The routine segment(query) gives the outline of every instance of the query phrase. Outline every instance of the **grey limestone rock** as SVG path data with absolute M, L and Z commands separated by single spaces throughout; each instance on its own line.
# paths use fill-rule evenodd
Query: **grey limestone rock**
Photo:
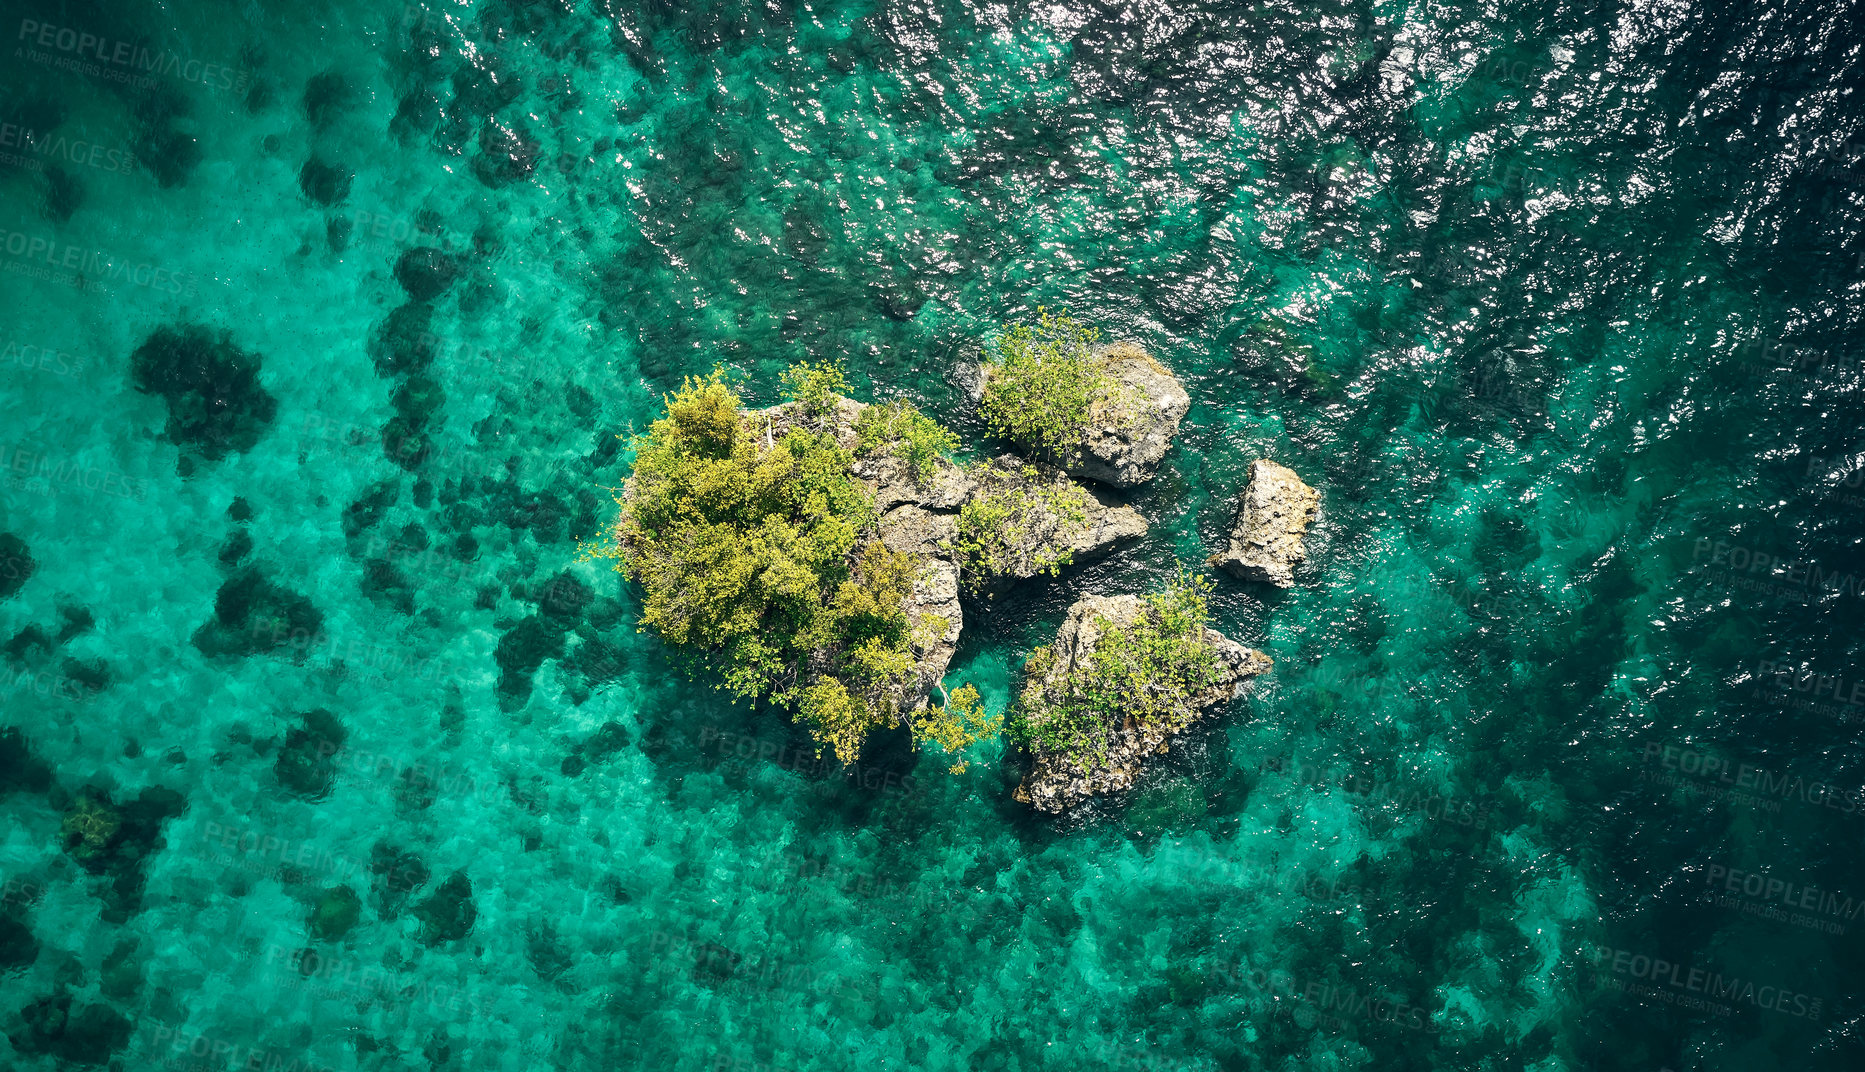
M 1306 559 L 1303 537 L 1318 508 L 1319 495 L 1291 470 L 1265 458 L 1252 463 L 1250 481 L 1241 498 L 1226 549 L 1209 557 L 1208 564 L 1223 569 L 1242 580 L 1263 581 L 1285 588 L 1294 585 L 1294 568 Z
M 1136 343 L 1123 341 L 1095 346 L 1092 358 L 1111 380 L 1114 389 L 1090 409 L 1089 422 L 1076 451 L 1065 467 L 1069 475 L 1125 489 L 1153 480 L 1190 405 L 1190 396 L 1176 375 Z M 953 379 L 974 402 L 982 402 L 993 373 L 993 365 L 966 362 L 954 369 Z
M 1167 753 L 1172 738 L 1196 722 L 1206 711 L 1239 695 L 1249 679 L 1272 668 L 1271 658 L 1207 628 L 1205 635 L 1225 672 L 1220 680 L 1198 693 L 1164 718 L 1141 720 L 1128 717 L 1121 725 L 1109 727 L 1107 753 L 1104 762 L 1036 751 L 1028 774 L 1013 797 L 1047 813 L 1059 813 L 1092 797 L 1129 789 L 1141 772 L 1148 757 Z M 1053 694 L 1074 667 L 1085 664 L 1108 633 L 1130 629 L 1147 611 L 1146 602 L 1135 595 L 1088 596 L 1072 606 L 1053 643 L 1054 658 L 1038 683 Z
M 1067 467 L 1071 475 L 1121 488 L 1134 487 L 1153 480 L 1190 405 L 1190 396 L 1176 376 L 1138 345 L 1126 341 L 1097 347 L 1094 357 L 1115 384 L 1111 395 L 1091 409 L 1089 426 L 1084 434 L 1079 456 Z

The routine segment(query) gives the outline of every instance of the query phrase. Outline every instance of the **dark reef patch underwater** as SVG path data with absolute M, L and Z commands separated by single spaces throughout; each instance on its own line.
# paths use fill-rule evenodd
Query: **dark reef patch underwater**
M 1865 1060 L 1865 6 L 1855 2 L 1447 4 L 875 1 L 8 2 L 0 93 L 0 1069 L 1308 1070 L 1858 1070 Z M 1147 536 L 1063 575 L 965 597 L 965 628 L 947 677 L 1000 713 L 1080 595 L 1152 592 L 1222 547 L 1253 460 L 1286 464 L 1322 496 L 1292 587 L 1212 577 L 1212 627 L 1274 658 L 1246 696 L 1194 726 L 1129 789 L 1051 818 L 1011 799 L 1025 762 L 1003 738 L 977 746 L 964 773 L 884 732 L 844 767 L 772 705 L 732 703 L 637 625 L 642 593 L 598 558 L 641 433 L 684 379 L 721 367 L 749 406 L 773 405 L 788 366 L 840 361 L 859 400 L 909 399 L 980 456 L 992 442 L 960 375 L 990 332 L 1043 306 L 1136 342 L 1176 372 L 1192 401 L 1155 479 L 1118 497 L 1146 518 Z

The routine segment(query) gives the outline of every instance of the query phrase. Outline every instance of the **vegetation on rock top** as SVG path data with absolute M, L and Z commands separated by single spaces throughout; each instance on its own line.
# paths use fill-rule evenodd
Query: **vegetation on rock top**
M 957 537 L 953 545 L 968 584 L 975 592 L 996 578 L 1056 574 L 1073 559 L 1067 540 L 1057 538 L 1063 530 L 1086 523 L 1086 491 L 1057 472 L 1047 479 L 1035 466 L 1024 466 L 1014 475 L 982 462 L 968 471 L 981 489 L 960 507 Z
M 1007 324 L 993 342 L 998 359 L 988 365 L 981 414 L 992 432 L 1038 456 L 1066 463 L 1078 450 L 1095 405 L 1112 394 L 1113 382 L 1093 359 L 1093 346 L 1099 338 L 1099 330 L 1077 323 L 1066 312 L 1054 314 L 1039 308 L 1036 324 Z
M 784 375 L 785 390 L 811 422 L 799 422 L 772 441 L 744 417 L 740 398 L 719 373 L 689 379 L 666 399 L 666 414 L 635 440 L 635 466 L 607 554 L 645 591 L 640 624 L 684 656 L 689 671 L 716 668 L 722 687 L 740 697 L 769 700 L 792 711 L 821 748 L 833 748 L 839 761 L 854 762 L 869 731 L 906 720 L 918 742 L 954 751 L 989 729 L 981 713 L 956 701 L 944 707 L 908 704 L 922 692 L 914 652 L 915 637 L 940 634 L 948 623 L 929 614 L 912 621 L 903 606 L 922 565 L 917 556 L 888 549 L 880 540 L 873 494 L 851 471 L 855 458 L 830 425 L 845 386 L 839 366 L 797 365 Z M 897 408 L 889 420 L 925 440 L 948 441 L 917 424 L 926 419 Z M 879 449 L 888 436 L 870 436 L 870 449 Z
M 1132 622 L 1113 622 L 1098 614 L 1094 620 L 1098 633 L 1089 652 L 1077 652 L 1075 661 L 1059 678 L 1050 678 L 1059 654 L 1050 644 L 1035 649 L 1026 664 L 1027 681 L 1010 716 L 1011 738 L 1033 751 L 1067 757 L 1083 764 L 1106 763 L 1110 734 L 1129 718 L 1139 722 L 1163 722 L 1175 730 L 1196 716 L 1195 696 L 1224 681 L 1224 669 L 1208 636 L 1210 582 L 1200 576 L 1180 579 L 1163 591 L 1144 597 L 1142 613 Z
M 959 445 L 955 435 L 924 414 L 910 401 L 897 399 L 888 403 L 872 405 L 863 410 L 856 424 L 857 443 L 856 454 L 864 456 L 877 453 L 886 453 L 898 457 L 906 463 L 915 480 L 923 484 L 933 477 L 941 460 L 948 459 Z

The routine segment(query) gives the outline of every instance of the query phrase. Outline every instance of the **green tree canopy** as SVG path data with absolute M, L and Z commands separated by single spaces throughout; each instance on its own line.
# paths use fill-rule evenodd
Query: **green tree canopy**
M 992 431 L 1040 458 L 1066 463 L 1071 461 L 1089 421 L 1092 408 L 1112 392 L 1112 380 L 1094 363 L 1093 346 L 1099 337 L 1098 330 L 1078 323 L 1065 312 L 1053 315 L 1040 307 L 1036 324 L 1007 324 L 993 342 L 997 359 L 986 367 L 987 379 L 980 413 Z
M 790 709 L 819 744 L 852 763 L 871 729 L 905 720 L 921 742 L 952 744 L 964 736 L 948 722 L 976 726 L 979 715 L 969 709 L 947 716 L 939 706 L 902 710 L 920 691 L 912 645 L 916 631 L 943 632 L 944 620 L 911 621 L 903 605 L 921 565 L 914 556 L 890 549 L 876 537 L 878 520 L 871 492 L 850 473 L 854 458 L 824 419 L 834 412 L 843 387 L 838 367 L 800 366 L 784 377 L 796 404 L 814 428 L 798 422 L 768 445 L 741 413 L 741 400 L 719 372 L 688 380 L 666 399 L 666 414 L 635 440 L 635 464 L 607 553 L 643 591 L 642 629 L 654 632 L 683 658 L 689 672 L 716 669 L 722 687 L 741 697 L 767 699 Z

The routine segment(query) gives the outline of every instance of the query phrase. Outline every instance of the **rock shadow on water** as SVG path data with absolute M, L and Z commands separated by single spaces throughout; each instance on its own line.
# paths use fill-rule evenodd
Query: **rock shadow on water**
M 539 611 L 506 626 L 493 655 L 501 673 L 497 690 L 502 707 L 509 711 L 522 706 L 531 696 L 534 676 L 546 660 L 563 658 L 571 636 L 591 633 L 591 612 L 601 608 L 594 592 L 568 570 L 531 590 L 514 589 L 514 596 L 535 602 Z M 602 607 L 614 601 L 601 601 Z
M 301 191 L 313 203 L 323 206 L 335 206 L 348 198 L 353 178 L 353 172 L 339 165 L 330 164 L 314 156 L 305 161 L 299 172 L 299 183 Z
M 371 335 L 368 348 L 379 375 L 388 378 L 408 376 L 426 369 L 438 354 L 440 340 L 432 331 L 433 308 L 426 301 L 412 300 L 395 308 L 376 326 Z
M 454 254 L 433 246 L 418 246 L 407 249 L 398 257 L 393 270 L 395 278 L 408 295 L 411 302 L 426 303 L 442 296 L 459 278 L 462 270 Z
M 342 512 L 341 525 L 346 538 L 354 540 L 382 521 L 388 510 L 400 500 L 401 484 L 398 479 L 390 478 L 374 483 L 356 500 L 346 506 Z
M 40 176 L 44 186 L 41 214 L 47 219 L 56 223 L 66 223 L 85 202 L 85 187 L 77 177 L 58 165 L 48 165 Z
M 471 882 L 463 871 L 457 870 L 428 897 L 413 908 L 413 915 L 422 922 L 423 942 L 430 946 L 462 940 L 469 934 L 476 922 L 478 913 Z
M 340 939 L 356 926 L 361 917 L 362 900 L 351 886 L 345 884 L 326 889 L 313 908 L 308 923 L 309 933 L 314 940 L 331 941 Z
M 132 1022 L 107 1005 L 79 1002 L 68 991 L 61 991 L 30 1003 L 20 1010 L 22 1027 L 8 1036 L 14 1048 L 22 1054 L 51 1057 L 67 1066 L 101 1066 L 128 1045 L 132 1032 Z
M 21 730 L 15 727 L 2 727 L 0 731 L 0 797 L 18 791 L 46 794 L 54 785 L 52 768 L 38 757 L 30 741 Z
M 331 70 L 318 73 L 307 80 L 301 98 L 303 114 L 314 130 L 324 131 L 354 107 L 358 95 L 345 75 L 339 71 Z
M 379 842 L 372 847 L 368 869 L 371 879 L 371 889 L 379 917 L 384 920 L 391 920 L 399 916 L 411 896 L 427 884 L 431 876 L 430 869 L 416 853 L 384 842 Z
M 148 170 L 163 190 L 183 185 L 204 156 L 197 137 L 179 125 L 190 121 L 191 101 L 173 86 L 159 81 L 136 98 L 133 108 L 136 132 L 132 145 L 137 162 Z
M 632 740 L 627 728 L 615 720 L 608 720 L 585 740 L 574 747 L 561 763 L 560 769 L 565 776 L 574 777 L 584 772 L 591 763 L 605 760 L 624 749 Z
M 818 744 L 785 711 L 766 702 L 732 703 L 727 695 L 706 685 L 681 681 L 683 687 L 700 692 L 700 698 L 672 704 L 656 713 L 642 728 L 638 744 L 668 796 L 676 794 L 687 776 L 703 772 L 718 776 L 733 791 L 767 792 L 770 768 L 778 768 L 800 779 L 803 787 L 777 791 L 805 798 L 843 824 L 861 825 L 919 814 L 926 826 L 936 822 L 934 779 L 947 777 L 936 760 L 924 764 L 904 726 L 872 731 L 856 763 L 840 764 L 831 753 L 817 754 Z
M 526 958 L 541 979 L 548 982 L 556 981 L 575 964 L 574 955 L 547 919 L 539 919 L 527 928 L 525 946 Z
M 364 561 L 360 583 L 361 590 L 371 600 L 405 615 L 414 615 L 417 585 L 407 574 L 386 558 L 373 557 Z
M 535 169 L 542 150 L 541 142 L 516 122 L 489 117 L 483 122 L 478 140 L 480 151 L 472 160 L 472 171 L 484 185 L 495 189 L 528 178 Z
M 0 532 L 0 602 L 15 596 L 39 568 L 27 542 L 15 534 L 8 532 Z
M 0 977 L 29 968 L 37 959 L 42 946 L 25 917 L 24 907 L 9 902 L 0 907 Z

